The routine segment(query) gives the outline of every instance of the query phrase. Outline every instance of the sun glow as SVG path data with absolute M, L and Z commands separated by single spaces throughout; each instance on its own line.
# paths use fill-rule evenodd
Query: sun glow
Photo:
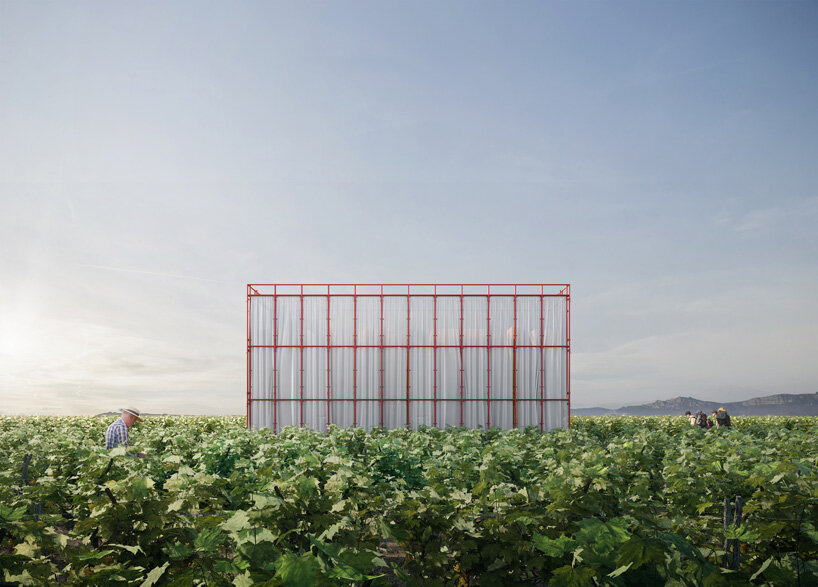
M 0 356 L 4 356 L 16 359 L 22 359 L 29 356 L 36 350 L 37 342 L 37 338 L 32 317 L 18 314 L 13 316 L 7 315 L 0 316 Z

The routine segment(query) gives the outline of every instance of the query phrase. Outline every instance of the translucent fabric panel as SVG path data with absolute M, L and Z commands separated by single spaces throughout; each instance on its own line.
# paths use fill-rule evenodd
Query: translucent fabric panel
M 299 310 L 300 317 L 303 321 L 303 343 L 305 347 L 301 353 L 299 360 L 303 359 L 303 371 L 301 375 L 299 397 L 306 399 L 324 398 L 327 393 L 327 348 L 313 348 L 317 345 L 327 345 L 327 317 L 328 305 L 326 297 L 305 296 Z M 320 430 L 326 430 L 327 412 L 326 402 L 306 401 L 298 409 L 299 419 L 307 426 Z
M 300 409 L 298 401 L 291 401 L 299 399 L 300 367 L 300 354 L 297 348 L 278 348 L 277 356 L 276 396 L 278 400 L 288 400 L 279 403 L 277 410 L 278 428 L 289 425 L 300 425 Z
M 517 384 L 517 400 L 536 400 L 534 401 L 520 401 L 518 412 L 518 428 L 533 425 L 539 426 L 541 421 L 540 415 L 539 402 L 541 391 L 540 380 L 540 348 L 518 348 L 516 352 L 517 374 L 516 378 Z
M 539 357 L 539 348 L 518 348 L 512 354 L 512 362 L 516 368 L 516 376 L 513 382 L 516 386 L 517 411 L 511 414 L 512 422 L 516 417 L 516 426 L 522 428 L 532 425 L 539 427 L 541 420 L 540 416 Z
M 496 297 L 491 298 L 490 318 L 491 322 L 489 331 L 491 336 L 491 345 L 513 345 L 514 319 L 515 312 L 514 298 L 510 296 Z
M 251 345 L 266 345 L 270 346 L 274 344 L 275 300 L 271 295 L 266 297 L 257 297 L 251 298 L 251 303 L 249 320 Z
M 327 299 L 324 297 L 305 297 L 303 301 L 303 345 L 327 345 Z
M 303 352 L 304 369 L 303 378 L 303 398 L 310 400 L 322 400 L 320 401 L 304 401 L 303 406 L 304 425 L 322 431 L 326 430 L 327 418 L 327 403 L 325 399 L 327 395 L 327 352 L 325 348 L 305 348 Z
M 567 351 L 563 348 L 548 348 L 543 350 L 544 365 L 545 399 L 554 400 L 567 400 Z M 563 427 L 567 424 L 568 414 L 568 406 L 566 401 L 547 401 L 544 407 L 544 429 L 550 429 L 556 427 Z
M 410 362 L 409 371 L 409 380 L 410 398 L 414 400 L 423 400 L 434 399 L 434 349 L 428 347 L 433 347 L 434 341 L 434 317 L 435 303 L 433 297 L 418 297 L 411 299 L 410 307 L 410 326 L 409 337 L 410 345 L 422 346 L 426 348 L 411 348 L 409 355 Z M 432 401 L 412 401 L 410 405 L 409 415 L 411 427 L 415 429 L 422 425 L 430 427 L 434 425 L 435 406 Z
M 487 370 L 490 370 L 490 377 L 487 373 L 489 385 L 487 393 L 491 399 L 512 399 L 512 363 L 511 359 L 512 349 L 508 348 L 491 348 L 488 352 L 488 361 Z M 489 323 L 490 345 L 511 345 L 513 341 L 514 309 L 514 297 L 492 297 L 490 301 Z M 501 402 L 493 401 L 489 406 L 488 425 L 506 428 L 512 427 L 512 407 L 510 402 Z
M 566 302 L 563 297 L 545 297 L 543 305 L 544 319 L 544 345 L 567 345 L 567 331 Z
M 330 337 L 332 345 L 353 345 L 354 331 L 354 319 L 353 312 L 355 304 L 352 296 L 341 296 L 331 298 L 330 305 Z
M 354 353 L 352 348 L 332 348 L 331 355 L 330 396 L 331 400 L 330 411 L 330 423 L 343 427 L 352 426 L 354 421 L 353 409 L 346 410 L 347 407 L 353 407 L 351 403 L 337 401 L 344 399 L 353 400 L 353 361 Z
M 355 413 L 355 404 L 351 401 L 335 401 L 331 403 L 331 423 L 341 427 L 349 427 L 353 426 L 353 420 Z
M 376 297 L 359 297 L 355 309 L 356 322 L 357 328 L 356 332 L 358 345 L 379 345 L 381 324 L 380 315 L 380 298 Z
M 433 349 L 425 348 L 421 349 L 413 348 L 410 352 L 410 399 L 415 400 L 428 400 L 433 399 L 433 366 L 434 354 Z M 434 411 L 435 407 L 433 401 L 411 401 L 410 406 L 410 422 L 412 429 L 423 425 L 430 427 L 434 425 Z
M 297 348 L 283 348 L 279 347 L 277 351 L 277 358 L 276 397 L 280 399 L 295 399 L 299 398 L 299 392 L 300 356 Z
M 280 346 L 285 345 L 299 345 L 300 325 L 301 305 L 299 297 L 279 296 L 276 303 L 277 344 Z
M 249 373 L 252 398 L 266 400 L 271 400 L 274 396 L 275 355 L 273 348 L 251 348 L 250 355 L 251 367 Z M 255 297 L 250 300 L 249 328 L 250 344 L 254 345 L 272 347 L 274 343 L 275 305 L 275 297 Z M 272 401 L 255 401 L 250 403 L 250 422 L 254 429 L 262 427 L 273 427 L 275 406 Z
M 269 400 L 273 399 L 273 356 L 274 352 L 272 348 L 251 348 L 251 363 L 253 367 L 250 372 L 250 383 L 254 398 Z M 274 405 L 273 401 L 255 401 L 250 403 L 250 421 L 254 429 L 262 427 L 273 427 Z
M 384 345 L 407 345 L 407 298 L 401 297 L 385 296 L 383 301 L 384 309 Z
M 487 332 L 488 302 L 487 298 L 481 297 L 464 297 L 463 302 L 463 345 L 487 345 Z
M 380 400 L 380 354 L 379 349 L 369 348 L 358 348 L 357 357 L 356 398 L 366 400 Z M 358 403 L 357 416 L 357 425 L 369 429 L 380 425 L 380 404 L 376 401 L 363 401 Z
M 406 402 L 407 392 L 406 384 L 407 354 L 405 349 L 386 348 L 383 352 L 384 356 L 384 398 L 391 400 L 404 400 L 402 401 L 387 401 L 384 405 L 384 426 L 388 428 L 402 427 L 406 426 L 407 418 Z
M 528 346 L 534 346 L 539 347 L 540 343 L 540 337 L 544 323 L 541 326 L 541 299 L 542 301 L 542 309 L 545 310 L 545 300 L 539 297 L 521 297 L 517 299 L 516 317 L 517 329 L 517 337 L 516 344 L 521 347 Z
M 459 348 L 445 348 L 450 345 L 459 345 L 460 339 L 460 297 L 437 297 L 437 345 L 444 347 L 437 349 L 437 397 L 443 400 L 458 400 L 456 401 L 437 401 L 437 419 L 438 427 L 455 426 L 460 426 L 460 375 L 461 361 Z

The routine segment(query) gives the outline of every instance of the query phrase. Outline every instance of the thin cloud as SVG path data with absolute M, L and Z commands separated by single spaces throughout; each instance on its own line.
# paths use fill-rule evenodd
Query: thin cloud
M 777 223 L 785 214 L 781 208 L 775 207 L 753 210 L 747 213 L 744 217 L 740 218 L 733 228 L 737 232 L 743 235 L 752 236 L 760 234 Z
M 701 73 L 725 68 L 746 60 L 746 57 L 738 57 L 714 61 L 676 70 L 666 71 L 659 73 L 641 76 L 618 85 L 608 88 L 604 94 L 611 95 L 623 91 L 664 82 L 675 79 Z
M 194 276 L 174 274 L 159 272 L 126 268 L 122 268 L 85 264 L 77 264 L 81 267 L 103 270 L 130 273 L 140 274 L 179 279 L 183 279 L 219 283 L 226 283 L 222 281 Z
M 742 236 L 748 237 L 764 235 L 781 227 L 789 227 L 800 223 L 818 214 L 818 197 L 782 200 L 774 206 L 751 209 L 738 214 L 729 214 L 718 217 L 715 221 L 716 225 L 724 226 Z

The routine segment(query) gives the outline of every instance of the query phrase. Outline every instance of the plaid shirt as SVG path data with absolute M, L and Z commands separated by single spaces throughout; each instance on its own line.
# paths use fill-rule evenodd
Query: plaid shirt
M 111 449 L 120 444 L 127 446 L 129 442 L 128 428 L 123 419 L 120 417 L 111 424 L 108 428 L 105 435 L 106 443 L 106 449 Z

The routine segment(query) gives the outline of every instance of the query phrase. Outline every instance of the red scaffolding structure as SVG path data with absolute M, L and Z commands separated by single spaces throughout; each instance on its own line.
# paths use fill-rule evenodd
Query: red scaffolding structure
M 499 422 L 492 418 L 492 405 L 511 405 L 511 419 L 505 418 L 507 428 L 539 423 L 540 430 L 546 428 L 546 405 L 564 405 L 570 427 L 570 284 L 247 284 L 247 426 L 266 425 L 278 431 L 282 409 L 289 408 L 288 423 L 325 429 L 333 423 L 331 405 L 351 406 L 351 426 L 360 426 L 359 407 L 377 403 L 377 418 L 367 411 L 368 425 L 384 426 L 394 408 L 405 408 L 405 427 L 416 426 L 411 417 L 412 405 L 431 402 L 433 408 L 423 424 L 435 427 L 444 425 L 437 408 L 453 403 L 459 407 L 459 417 L 447 411 L 449 424 L 464 426 L 465 406 L 475 403 L 485 406 L 485 421 L 470 424 L 491 427 Z M 405 343 L 391 335 L 387 344 L 384 328 L 384 300 L 405 300 Z M 431 352 L 431 395 L 413 395 L 411 371 L 413 353 Z M 431 299 L 431 331 L 424 340 L 413 340 L 413 301 Z M 485 328 L 480 328 L 477 343 L 464 327 L 465 302 L 476 299 L 485 304 Z M 398 398 L 393 382 L 388 398 L 385 394 L 385 352 L 402 368 L 402 352 L 405 352 L 405 389 Z M 351 352 L 351 386 L 333 385 L 333 355 Z M 376 336 L 367 329 L 362 343 L 359 336 L 359 300 L 374 300 L 378 303 L 369 306 L 370 314 L 378 308 Z M 457 383 L 441 388 L 439 354 L 449 350 L 456 359 Z M 484 395 L 465 397 L 466 364 L 481 368 L 485 358 L 485 377 L 477 373 L 474 379 L 484 382 Z M 503 352 L 508 389 L 492 389 L 492 353 Z M 518 301 L 525 304 L 527 325 L 539 323 L 538 328 L 530 328 L 527 343 L 518 334 Z M 320 312 L 325 312 L 325 334 L 314 313 L 305 328 L 305 299 L 309 305 L 321 301 Z M 352 334 L 339 342 L 332 340 L 333 320 L 351 324 Z M 318 402 L 327 410 L 320 423 L 305 415 L 305 407 Z M 377 392 L 359 393 L 359 384 L 370 377 L 377 380 Z M 288 372 L 285 391 L 281 373 L 283 352 L 291 365 L 298 364 Z M 492 337 L 492 321 L 508 327 L 498 341 Z M 535 374 L 534 383 L 519 384 L 522 369 Z M 558 375 L 547 391 L 546 362 Z M 311 382 L 305 396 L 305 350 L 312 365 L 307 374 Z M 254 421 L 259 406 L 271 406 L 271 413 Z M 442 332 L 457 342 L 440 343 L 439 336 Z M 501 319 L 504 309 L 514 314 L 510 322 Z M 326 367 L 319 366 L 319 353 L 326 353 Z M 457 311 L 441 310 L 441 299 Z M 539 417 L 532 416 L 528 408 L 538 406 Z M 441 329 L 440 324 L 444 320 L 455 327 Z M 283 323 L 280 306 L 287 304 Z M 378 356 L 377 370 L 369 363 Z M 359 356 L 368 364 L 359 366 Z M 391 317 L 402 317 L 402 310 Z M 539 364 L 532 363 L 538 355 Z

